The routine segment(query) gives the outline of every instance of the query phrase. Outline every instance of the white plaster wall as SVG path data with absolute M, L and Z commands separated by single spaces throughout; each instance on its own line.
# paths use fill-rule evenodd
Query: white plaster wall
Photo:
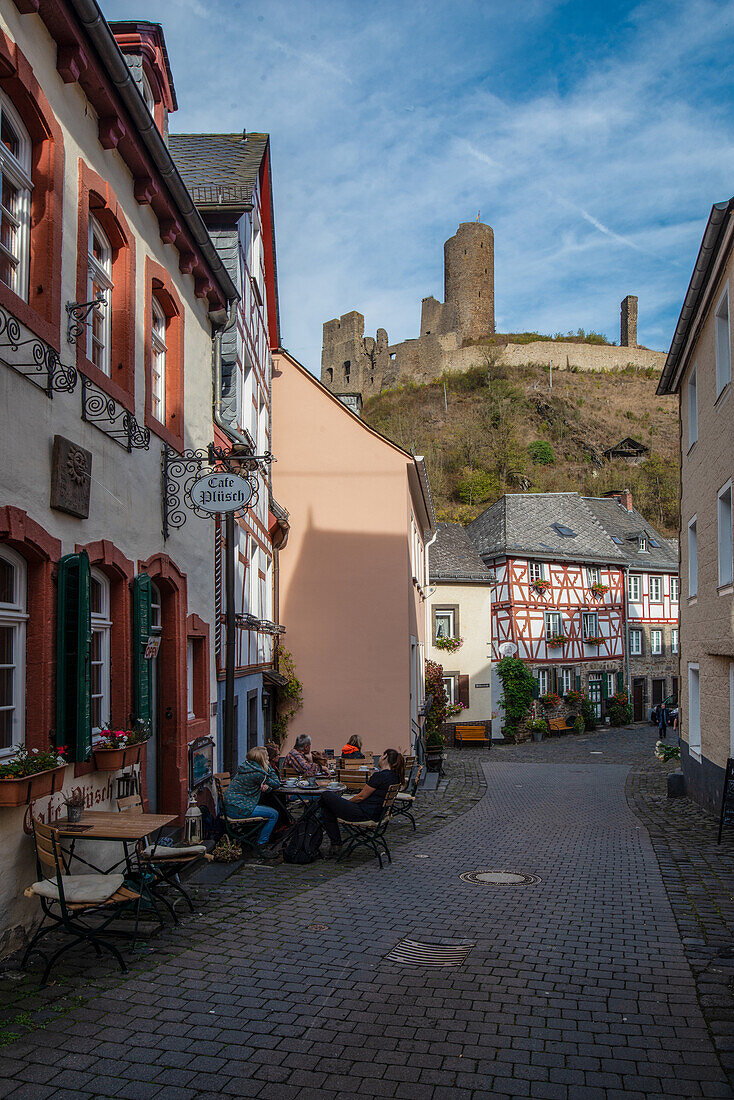
M 454 718 L 455 722 L 489 721 L 492 713 L 492 687 L 476 688 L 477 683 L 491 684 L 491 594 L 489 585 L 437 583 L 433 594 L 429 600 L 429 621 L 426 657 L 442 665 L 447 673 L 458 673 L 469 676 L 469 707 Z M 433 608 L 448 605 L 459 605 L 459 632 L 464 642 L 456 652 L 452 653 L 436 648 L 433 642 Z

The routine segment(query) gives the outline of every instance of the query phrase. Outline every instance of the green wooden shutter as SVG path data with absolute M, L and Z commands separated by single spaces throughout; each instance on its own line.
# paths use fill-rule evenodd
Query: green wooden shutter
M 540 694 L 539 683 L 539 679 L 536 677 L 534 677 L 532 696 L 533 699 L 538 699 Z
M 581 675 L 576 673 L 575 678 L 575 690 L 580 692 L 581 688 Z
M 150 724 L 152 717 L 152 661 L 145 658 L 145 651 L 151 630 L 151 607 L 152 585 L 149 575 L 145 573 L 139 573 L 132 582 L 133 604 L 133 720 Z
M 618 671 L 617 676 L 617 691 L 621 694 L 624 690 L 624 674 L 622 671 Z
M 90 565 L 87 553 L 83 551 L 77 554 L 66 555 L 60 560 L 58 574 L 57 643 L 56 744 L 66 746 L 69 759 L 80 763 L 91 758 L 91 680 L 90 669 L 91 647 Z

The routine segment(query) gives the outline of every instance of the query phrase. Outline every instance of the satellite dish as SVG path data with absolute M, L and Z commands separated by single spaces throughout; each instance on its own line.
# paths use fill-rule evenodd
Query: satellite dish
M 517 644 L 510 642 L 506 642 L 499 646 L 499 651 L 502 657 L 512 656 L 516 654 L 517 650 Z

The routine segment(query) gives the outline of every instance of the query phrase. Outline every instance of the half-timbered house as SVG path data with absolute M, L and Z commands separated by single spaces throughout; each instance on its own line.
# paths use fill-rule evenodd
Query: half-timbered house
M 635 528 L 635 551 L 642 544 L 640 566 L 641 590 L 657 592 L 657 580 L 648 581 L 648 572 L 660 580 L 661 590 L 670 601 L 671 550 L 631 505 L 631 495 L 627 492 L 606 498 L 584 498 L 575 493 L 505 495 L 466 528 L 486 565 L 494 572 L 492 646 L 494 660 L 511 651 L 531 665 L 538 695 L 583 690 L 594 705 L 598 718 L 603 717 L 606 699 L 629 684 L 627 656 L 629 557 L 624 541 L 631 536 L 628 526 Z M 634 613 L 640 630 L 649 630 L 649 638 L 638 657 L 648 660 L 653 638 L 657 649 L 658 605 L 637 600 Z M 666 637 L 669 648 L 674 642 L 672 623 L 666 623 Z M 622 496 L 630 506 L 629 510 L 618 500 Z

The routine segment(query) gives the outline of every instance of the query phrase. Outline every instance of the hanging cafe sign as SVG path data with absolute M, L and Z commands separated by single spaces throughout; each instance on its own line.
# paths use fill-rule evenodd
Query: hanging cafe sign
M 244 445 L 233 444 L 231 450 L 224 450 L 211 443 L 207 449 L 189 449 L 180 453 L 164 443 L 163 452 L 163 535 L 165 540 L 172 530 L 184 526 L 189 511 L 201 518 L 214 519 L 226 513 L 234 513 L 235 517 L 257 504 L 261 482 L 260 473 L 274 459 L 270 451 L 258 456 Z

